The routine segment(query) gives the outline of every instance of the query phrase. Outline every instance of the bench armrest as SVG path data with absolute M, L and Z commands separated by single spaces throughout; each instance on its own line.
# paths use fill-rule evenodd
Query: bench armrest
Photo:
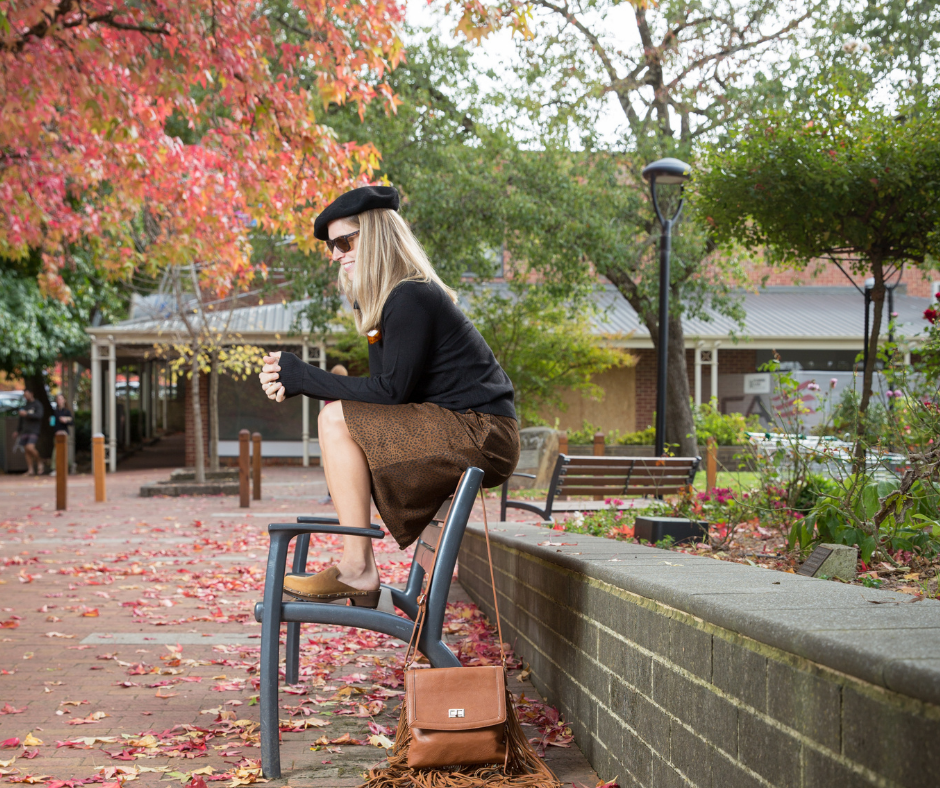
M 298 516 L 296 522 L 299 523 L 312 523 L 325 524 L 325 523 L 338 525 L 340 522 L 339 518 L 317 515 L 313 515 L 311 516 Z
M 375 539 L 384 539 L 386 533 L 378 528 L 360 528 L 344 526 L 330 522 L 324 523 L 274 523 L 268 525 L 268 533 L 288 532 L 293 535 L 310 534 L 318 533 L 357 536 L 363 536 Z M 334 521 L 336 518 L 327 518 Z
M 510 475 L 521 477 L 533 479 L 537 478 L 536 474 L 532 474 L 520 472 L 514 472 Z

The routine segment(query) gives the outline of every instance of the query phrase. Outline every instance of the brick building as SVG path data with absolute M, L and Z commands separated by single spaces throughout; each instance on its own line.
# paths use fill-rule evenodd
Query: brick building
M 791 369 L 849 381 L 863 343 L 864 299 L 831 264 L 806 284 L 799 283 L 807 274 L 753 268 L 753 281 L 769 276 L 768 284 L 742 296 L 746 317 L 742 326 L 717 313 L 683 320 L 689 383 L 696 403 L 716 399 L 721 412 L 761 413 L 761 386 L 767 383 L 757 370 L 776 354 Z M 173 423 L 173 408 L 167 409 L 166 400 L 172 398 L 186 432 L 186 464 L 193 463 L 195 440 L 191 382 L 168 375 L 165 368 L 153 360 L 155 346 L 183 339 L 178 317 L 142 317 L 112 325 L 91 328 L 95 431 L 107 433 L 111 457 L 116 457 L 119 440 L 115 414 L 120 410 L 113 384 L 115 370 L 138 370 L 147 394 L 148 424 Z M 570 391 L 565 397 L 566 412 L 543 414 L 550 424 L 557 419 L 561 429 L 579 429 L 586 420 L 604 430 L 635 431 L 652 425 L 655 405 L 657 362 L 649 332 L 615 287 L 606 283 L 596 297 L 601 310 L 593 328 L 599 341 L 628 349 L 636 356 L 636 365 L 608 371 L 595 380 L 606 393 L 600 402 Z M 265 456 L 288 462 L 316 463 L 319 453 L 316 432 L 317 403 L 301 397 L 273 406 L 253 380 L 240 382 L 220 377 L 220 457 L 235 457 L 239 429 L 262 432 Z M 328 341 L 317 345 L 303 331 L 291 333 L 301 302 L 243 306 L 235 312 L 229 328 L 239 343 L 293 351 L 323 365 Z M 931 280 L 908 274 L 895 290 L 896 336 L 903 346 L 912 347 L 924 326 L 923 312 L 940 286 L 940 273 Z M 208 380 L 202 378 L 203 438 L 208 457 Z M 213 319 L 226 320 L 224 311 Z
M 683 322 L 689 383 L 696 404 L 714 399 L 720 411 L 763 414 L 761 392 L 766 391 L 769 380 L 757 370 L 777 355 L 786 367 L 804 377 L 817 375 L 839 380 L 839 386 L 851 385 L 857 358 L 863 348 L 865 295 L 852 284 L 864 288 L 864 276 L 853 276 L 851 283 L 835 265 L 821 263 L 805 272 L 780 271 L 755 265 L 749 273 L 755 289 L 742 295 L 746 316 L 742 325 L 711 310 L 703 318 L 686 318 Z M 612 344 L 630 349 L 638 360 L 615 388 L 607 386 L 604 404 L 568 398 L 574 406 L 558 420 L 562 429 L 579 429 L 585 419 L 605 430 L 618 429 L 623 432 L 643 429 L 653 424 L 656 395 L 657 359 L 649 333 L 628 303 L 611 284 L 598 299 L 606 311 L 594 330 Z M 895 335 L 908 357 L 925 326 L 923 313 L 940 289 L 940 271 L 926 279 L 918 272 L 907 272 L 894 290 Z M 631 402 L 619 410 L 632 418 L 610 419 L 610 398 Z M 881 333 L 887 338 L 887 303 Z

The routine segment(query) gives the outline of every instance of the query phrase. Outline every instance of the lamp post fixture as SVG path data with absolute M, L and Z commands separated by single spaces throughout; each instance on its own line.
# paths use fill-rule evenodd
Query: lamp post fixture
M 672 228 L 678 220 L 685 200 L 681 199 L 673 216 L 668 220 L 663 217 L 657 198 L 657 184 L 683 184 L 690 178 L 691 166 L 674 158 L 665 158 L 647 165 L 642 171 L 642 177 L 650 183 L 653 206 L 662 228 L 660 250 L 658 368 L 655 437 L 655 456 L 662 456 L 665 451 L 665 428 L 668 352 L 668 333 L 671 233 Z

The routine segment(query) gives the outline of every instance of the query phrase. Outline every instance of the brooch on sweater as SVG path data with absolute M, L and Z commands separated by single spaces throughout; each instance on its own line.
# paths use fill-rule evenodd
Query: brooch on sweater
M 382 335 L 379 329 L 374 329 L 366 333 L 367 338 L 370 345 L 378 342 L 382 340 Z

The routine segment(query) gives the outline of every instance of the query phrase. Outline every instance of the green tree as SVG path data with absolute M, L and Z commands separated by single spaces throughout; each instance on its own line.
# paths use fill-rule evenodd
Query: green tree
M 71 265 L 63 271 L 64 283 L 71 289 L 72 299 L 68 304 L 41 292 L 38 279 L 42 264 L 39 252 L 34 252 L 24 259 L 14 261 L 0 258 L 0 370 L 21 377 L 49 414 L 52 408 L 46 393 L 45 371 L 61 359 L 73 359 L 88 355 L 89 339 L 83 328 L 94 321 L 107 322 L 124 314 L 126 299 L 117 286 L 100 275 L 85 252 L 79 251 L 70 255 Z M 53 436 L 48 420 L 44 420 L 40 440 L 40 454 L 45 457 L 51 456 Z
M 719 241 L 736 241 L 754 250 L 769 248 L 774 263 L 803 268 L 813 259 L 827 258 L 874 278 L 872 326 L 859 409 L 864 415 L 869 405 L 885 299 L 885 282 L 902 266 L 931 267 L 940 250 L 940 119 L 931 108 L 900 117 L 851 104 L 840 112 L 787 111 L 771 113 L 754 119 L 724 145 L 710 149 L 696 178 L 696 202 Z
M 798 30 L 807 24 L 816 4 L 781 3 L 774 0 L 723 0 L 705 5 L 697 0 L 623 3 L 616 0 L 559 3 L 552 0 L 508 0 L 485 4 L 465 0 L 459 28 L 473 37 L 488 34 L 502 19 L 525 20 L 532 35 L 517 38 L 520 85 L 513 106 L 521 108 L 519 125 L 530 129 L 531 144 L 599 152 L 582 163 L 583 195 L 608 228 L 599 232 L 608 244 L 587 255 L 597 271 L 617 286 L 647 328 L 655 345 L 658 341 L 657 243 L 660 231 L 640 172 L 645 164 L 666 154 L 689 160 L 697 141 L 714 135 L 759 102 L 773 101 L 785 91 L 781 75 Z M 686 455 L 696 452 L 695 428 L 690 405 L 683 316 L 708 317 L 708 307 L 740 319 L 740 303 L 732 294 L 739 275 L 735 259 L 724 261 L 692 211 L 688 213 L 674 236 L 668 358 L 667 440 Z M 622 123 L 615 142 L 599 140 L 596 130 L 599 119 L 613 104 Z M 632 211 L 611 215 L 611 203 L 625 205 L 629 200 L 616 196 L 624 191 L 632 196 Z M 663 195 L 674 206 L 677 194 Z
M 542 423 L 539 414 L 546 408 L 563 408 L 562 391 L 577 390 L 599 399 L 605 394 L 592 380 L 593 376 L 609 369 L 634 364 L 635 360 L 627 351 L 597 343 L 599 339 L 590 332 L 590 324 L 583 316 L 560 305 L 542 288 L 516 284 L 511 290 L 482 290 L 471 299 L 468 314 L 513 382 L 516 409 L 523 426 Z

